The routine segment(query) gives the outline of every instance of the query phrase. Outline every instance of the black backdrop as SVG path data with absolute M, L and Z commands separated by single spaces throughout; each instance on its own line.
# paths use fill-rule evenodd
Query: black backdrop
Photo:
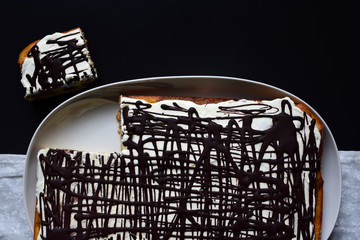
M 15 153 L 24 154 L 35 130 L 44 117 L 55 107 L 70 96 L 68 95 L 43 101 L 29 102 L 23 100 L 24 90 L 20 82 L 20 71 L 17 61 L 18 53 L 30 42 L 57 31 L 65 31 L 78 26 L 84 30 L 92 56 L 99 73 L 99 79 L 92 87 L 113 82 L 145 77 L 183 75 L 218 75 L 245 78 L 273 85 L 296 95 L 311 105 L 325 119 L 333 134 L 340 150 L 360 150 L 358 135 L 360 131 L 358 114 L 359 92 L 359 52 L 357 46 L 359 44 L 357 10 L 356 6 L 338 1 L 327 1 L 323 3 L 316 1 L 241 1 L 179 1 L 175 0 L 153 1 L 120 0 L 116 1 L 30 1 L 18 0 L 10 5 L 2 4 L 0 17 L 1 35 L 1 130 L 0 153 Z

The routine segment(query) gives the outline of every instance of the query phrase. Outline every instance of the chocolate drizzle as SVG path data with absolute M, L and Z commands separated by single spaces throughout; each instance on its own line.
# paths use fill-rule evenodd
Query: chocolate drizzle
M 81 32 L 70 32 L 55 39 L 51 39 L 47 40 L 46 45 L 48 45 L 50 50 L 41 52 L 38 45 L 34 45 L 27 56 L 32 57 L 34 61 L 35 67 L 33 74 L 26 74 L 26 78 L 29 82 L 31 86 L 30 89 L 30 93 L 33 94 L 37 91 L 40 85 L 40 91 L 44 91 L 51 88 L 55 88 L 63 85 L 68 86 L 81 79 L 89 77 L 85 69 L 79 69 L 78 64 L 82 62 L 88 62 L 89 60 L 87 55 L 83 50 L 87 47 L 84 41 L 81 45 L 77 38 L 79 34 L 82 39 Z M 95 75 L 95 70 L 91 68 L 92 73 Z
M 126 102 L 122 112 L 122 119 L 129 138 L 123 143 L 129 152 L 120 157 L 114 153 L 108 158 L 100 157 L 100 164 L 95 164 L 88 154 L 84 157 L 81 152 L 68 153 L 60 150 L 51 150 L 39 156 L 45 181 L 44 193 L 40 194 L 40 213 L 42 220 L 41 239 L 97 239 L 114 234 L 109 239 L 180 239 L 221 239 L 313 239 L 314 235 L 312 222 L 314 213 L 315 176 L 320 166 L 314 132 L 315 120 L 308 122 L 307 117 L 293 116 L 291 104 L 285 98 L 279 109 L 268 105 L 259 103 L 257 107 L 252 106 L 218 107 L 223 115 L 216 117 L 201 117 L 195 108 L 183 106 L 177 102 L 172 105 L 161 104 L 164 114 L 152 112 L 151 105 L 140 101 Z M 270 119 L 273 125 L 264 130 L 254 129 L 252 123 L 260 118 Z M 310 182 L 306 188 L 304 180 L 308 176 Z

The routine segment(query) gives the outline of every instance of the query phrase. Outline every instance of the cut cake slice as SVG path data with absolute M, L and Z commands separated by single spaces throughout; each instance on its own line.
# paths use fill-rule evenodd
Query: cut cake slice
M 20 65 L 22 77 L 21 82 L 26 91 L 24 99 L 31 100 L 54 96 L 76 90 L 86 86 L 97 78 L 97 73 L 92 60 L 87 46 L 87 42 L 81 29 L 77 28 L 61 33 L 55 33 L 47 36 L 30 44 L 20 53 L 18 61 Z

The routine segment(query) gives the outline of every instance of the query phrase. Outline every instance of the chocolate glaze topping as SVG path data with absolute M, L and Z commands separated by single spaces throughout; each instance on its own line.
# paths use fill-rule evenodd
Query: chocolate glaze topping
M 98 166 L 87 153 L 51 150 L 39 157 L 45 182 L 44 190 L 39 199 L 42 224 L 40 233 L 41 239 L 120 239 L 180 239 L 207 239 L 313 239 L 314 235 L 312 220 L 314 215 L 315 176 L 320 167 L 317 147 L 314 134 L 315 120 L 308 122 L 306 117 L 293 116 L 291 104 L 283 99 L 280 109 L 264 104 L 230 107 L 220 106 L 218 111 L 224 113 L 223 117 L 201 118 L 195 108 L 188 108 L 177 103 L 162 105 L 163 114 L 152 112 L 151 104 L 135 101 L 127 103 L 122 112 L 123 124 L 126 128 L 129 139 L 122 143 L 128 148 L 128 154 L 121 156 L 113 154 L 108 158 L 102 157 Z M 273 125 L 267 129 L 261 130 L 253 129 L 252 122 L 259 118 L 271 118 Z M 310 181 L 306 189 L 304 181 L 306 174 Z M 218 120 L 227 121 L 226 125 L 219 124 Z M 311 131 L 307 134 L 303 134 L 306 127 Z M 304 151 L 299 151 L 301 145 Z
M 82 34 L 79 32 L 70 32 L 55 39 L 51 39 L 46 42 L 47 45 L 55 45 L 56 49 L 43 52 L 40 52 L 38 45 L 33 46 L 28 55 L 28 57 L 33 57 L 35 65 L 34 71 L 32 75 L 26 73 L 26 77 L 31 85 L 31 94 L 33 94 L 37 83 L 41 86 L 41 92 L 50 88 L 55 88 L 64 85 L 69 85 L 85 77 L 89 77 L 87 73 L 82 69 L 78 69 L 77 64 L 89 61 L 88 56 L 82 50 L 86 48 L 86 44 L 77 45 L 78 41 L 75 36 Z M 74 77 L 66 78 L 66 74 L 72 74 Z M 67 69 L 71 69 L 71 73 L 66 73 Z M 92 67 L 92 72 L 95 76 L 95 71 Z

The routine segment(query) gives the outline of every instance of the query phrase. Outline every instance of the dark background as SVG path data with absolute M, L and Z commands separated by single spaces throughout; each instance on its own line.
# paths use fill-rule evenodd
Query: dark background
M 99 79 L 92 87 L 114 82 L 146 77 L 180 75 L 218 75 L 245 78 L 273 85 L 296 95 L 311 105 L 325 119 L 333 134 L 340 150 L 360 150 L 358 135 L 360 134 L 359 105 L 359 32 L 358 9 L 353 4 L 337 1 L 273 1 L 269 0 L 259 1 L 178 1 L 174 0 L 152 1 L 121 0 L 117 1 L 64 1 L 15 1 L 10 5 L 2 5 L 0 18 L 1 34 L 1 128 L 0 153 L 25 154 L 32 136 L 38 125 L 51 110 L 71 95 L 33 102 L 27 102 L 23 98 L 25 92 L 20 82 L 20 70 L 17 61 L 19 52 L 31 42 L 58 31 L 64 31 L 80 26 L 85 33 L 91 54 L 99 74 Z

